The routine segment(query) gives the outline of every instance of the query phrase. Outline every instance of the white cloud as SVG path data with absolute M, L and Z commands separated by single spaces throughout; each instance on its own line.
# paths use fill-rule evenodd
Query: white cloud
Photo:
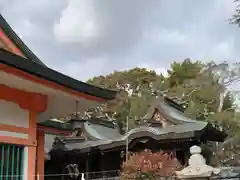
M 181 60 L 185 58 L 190 58 L 196 60 L 237 61 L 240 54 L 240 29 L 236 26 L 228 24 L 227 20 L 231 15 L 235 8 L 235 4 L 228 0 L 204 0 L 198 1 L 186 0 L 183 2 L 171 0 L 153 0 L 149 1 L 143 0 L 100 0 L 30 0 L 0 0 L 0 10 L 17 33 L 32 50 L 38 56 L 51 67 L 78 79 L 85 80 L 92 76 L 111 72 L 114 70 L 122 70 L 135 67 L 140 64 L 143 67 L 165 73 L 170 64 L 174 60 Z
M 164 43 L 165 44 L 183 45 L 187 43 L 187 44 L 191 42 L 189 38 L 186 34 L 179 32 L 179 30 L 175 29 L 151 29 L 151 31 L 149 32 L 145 32 L 144 37 L 144 38 L 149 39 L 150 39 L 154 42 L 160 44 Z
M 19 37 L 21 38 L 25 37 L 24 38 L 32 36 L 34 36 L 37 30 L 33 23 L 31 22 L 27 19 L 23 19 L 20 23 L 16 23 L 15 28 L 17 29 L 21 29 L 21 32 L 23 33 L 19 34 Z
M 99 57 L 99 58 L 86 59 L 85 62 L 71 61 L 70 61 L 66 63 L 58 64 L 60 65 L 56 66 L 53 64 L 49 63 L 48 65 L 52 67 L 54 66 L 56 67 L 55 70 L 59 71 L 73 78 L 84 81 L 88 80 L 91 77 L 97 76 L 101 74 L 106 75 L 104 74 L 111 73 L 107 70 L 108 64 L 107 59 L 103 57 Z
M 90 43 L 100 35 L 100 26 L 97 22 L 97 15 L 94 8 L 93 1 L 91 0 L 69 0 L 68 6 L 62 11 L 62 15 L 59 22 L 60 23 L 54 24 L 54 33 L 58 41 L 67 42 L 73 43 L 78 42 L 85 44 L 83 45 L 87 45 Z
M 148 1 L 142 0 L 134 0 L 108 1 L 88 0 L 69 0 L 67 6 L 62 12 L 59 22 L 56 22 L 53 26 L 53 31 L 57 40 L 61 43 L 75 44 L 75 45 L 84 55 L 91 56 L 95 55 L 100 56 L 107 54 L 120 54 L 131 50 L 141 39 L 140 35 L 147 26 L 144 26 L 145 22 L 145 18 L 149 19 L 151 17 L 152 11 L 156 9 L 158 2 L 157 0 Z
M 236 3 L 233 3 L 233 1 L 229 3 L 229 1 L 227 0 L 220 1 L 218 0 L 214 0 L 215 6 L 219 13 L 219 15 L 220 13 L 222 17 L 226 17 L 227 19 L 231 17 L 230 16 L 234 13 L 236 7 Z
M 167 69 L 163 67 L 157 67 L 151 64 L 143 63 L 145 64 L 138 65 L 138 67 L 143 68 L 145 68 L 150 71 L 150 70 L 154 70 L 158 75 L 162 74 L 163 76 L 167 76 L 168 72 L 167 74 Z
M 213 48 L 212 54 L 217 58 L 215 59 L 223 58 L 221 59 L 231 60 L 235 60 L 233 59 L 235 54 L 234 49 L 235 51 L 234 43 L 234 39 L 232 38 L 230 38 L 226 41 L 221 42 L 214 47 Z
M 168 74 L 167 69 L 165 68 L 156 68 L 154 69 L 157 74 L 161 74 L 166 77 Z

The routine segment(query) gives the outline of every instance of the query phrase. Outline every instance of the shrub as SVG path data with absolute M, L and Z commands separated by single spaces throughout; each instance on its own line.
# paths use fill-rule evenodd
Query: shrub
M 138 153 L 133 153 L 127 161 L 123 163 L 122 167 L 121 174 L 120 173 L 121 180 L 136 180 L 156 179 L 156 177 L 168 177 L 173 176 L 175 171 L 180 170 L 182 167 L 178 160 L 170 155 L 166 153 L 160 152 L 153 153 L 149 150 L 145 150 L 145 151 Z

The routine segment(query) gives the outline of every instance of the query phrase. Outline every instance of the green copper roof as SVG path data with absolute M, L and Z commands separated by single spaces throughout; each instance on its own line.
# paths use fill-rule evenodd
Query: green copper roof
M 48 121 L 45 121 L 37 124 L 39 125 L 47 127 L 51 127 L 56 129 L 63 130 L 72 131 L 73 129 L 72 124 L 68 123 L 62 123 L 50 120 L 46 120 Z

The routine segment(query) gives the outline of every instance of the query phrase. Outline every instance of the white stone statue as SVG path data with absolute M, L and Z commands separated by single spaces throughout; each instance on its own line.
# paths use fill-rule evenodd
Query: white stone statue
M 206 165 L 206 161 L 204 157 L 201 154 L 202 149 L 198 146 L 192 146 L 190 149 L 191 156 L 190 157 L 189 162 L 189 166 L 180 171 L 177 171 L 175 172 L 178 178 L 183 179 L 194 179 L 198 180 L 207 179 L 213 175 L 211 174 L 216 174 L 220 173 L 220 169 L 213 168 L 212 166 Z
M 82 173 L 81 176 L 81 180 L 85 180 L 84 175 L 84 173 Z

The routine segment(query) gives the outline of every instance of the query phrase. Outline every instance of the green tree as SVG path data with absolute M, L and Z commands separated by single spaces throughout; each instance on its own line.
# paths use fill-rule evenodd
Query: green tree
M 203 66 L 199 61 L 193 62 L 189 59 L 185 59 L 182 63 L 174 62 L 171 64 L 171 68 L 172 69 L 168 70 L 169 81 L 170 83 L 170 87 L 181 85 L 187 80 L 195 79 L 200 72 Z
M 235 24 L 239 26 L 240 28 L 240 6 L 239 2 L 240 2 L 239 0 L 234 0 L 235 4 L 236 2 L 236 7 L 235 12 L 230 19 L 230 23 L 233 24 Z
M 120 72 L 117 71 L 109 75 L 96 77 L 88 81 L 88 83 L 107 88 L 113 89 L 117 89 L 119 93 L 118 97 L 113 101 L 106 105 L 108 112 L 113 112 L 113 119 L 116 119 L 123 128 L 124 131 L 127 116 L 129 119 L 129 128 L 133 128 L 135 125 L 135 120 L 141 119 L 145 114 L 152 101 L 158 96 L 164 94 L 178 102 L 185 105 L 186 109 L 185 113 L 189 116 L 194 119 L 205 121 L 209 121 L 219 128 L 224 130 L 229 134 L 229 138 L 225 144 L 224 142 L 224 148 L 227 149 L 226 154 L 235 154 L 236 148 L 231 148 L 236 136 L 239 132 L 240 128 L 239 121 L 239 116 L 235 111 L 233 94 L 229 90 L 228 86 L 233 84 L 239 81 L 240 73 L 239 63 L 231 64 L 231 65 L 225 62 L 217 64 L 213 62 L 211 62 L 204 64 L 198 61 L 193 61 L 189 59 L 186 59 L 182 62 L 175 62 L 171 64 L 171 67 L 168 71 L 168 76 L 166 77 L 157 74 L 153 71 L 149 71 L 143 68 L 136 68 Z M 217 150 L 221 150 L 222 146 L 220 146 Z M 219 153 L 224 157 L 226 156 Z
M 232 85 L 238 82 L 240 78 L 239 63 L 230 64 L 225 62 L 217 64 L 213 62 L 208 63 L 204 65 L 200 63 L 193 63 L 188 61 L 188 63 L 173 63 L 169 75 L 169 80 L 172 81 L 168 93 L 172 96 L 176 96 L 187 105 L 186 114 L 195 119 L 209 121 L 213 124 L 220 129 L 222 129 L 229 135 L 227 140 L 222 145 L 216 144 L 209 144 L 208 146 L 212 151 L 216 152 L 217 156 L 221 159 L 225 159 L 228 157 L 234 158 L 239 151 L 236 145 L 240 142 L 236 140 L 239 135 L 240 128 L 239 119 L 236 115 L 235 110 L 233 94 L 229 90 L 228 86 Z M 193 69 L 195 70 L 186 72 L 188 68 Z
M 157 74 L 153 71 L 149 71 L 143 68 L 136 68 L 121 72 L 115 72 L 109 75 L 96 77 L 88 81 L 88 82 L 98 86 L 120 90 L 119 97 L 107 107 L 115 112 L 115 118 L 119 120 L 124 125 L 127 115 L 130 119 L 130 126 L 134 128 L 134 120 L 143 117 L 152 101 L 155 97 L 161 94 L 165 94 L 173 98 L 182 103 L 186 103 L 186 112 L 190 117 L 201 120 L 212 120 L 217 125 L 226 124 L 229 118 L 232 119 L 234 112 L 233 99 L 231 94 L 226 87 L 233 82 L 239 79 L 238 70 L 237 65 L 234 70 L 229 68 L 230 67 L 227 63 L 216 64 L 212 62 L 205 65 L 198 61 L 194 62 L 189 59 L 186 59 L 182 62 L 176 62 L 172 63 L 171 67 L 168 71 L 168 78 Z M 222 118 L 218 120 L 219 117 L 225 117 L 228 119 L 224 123 Z M 221 112 L 222 116 L 216 115 Z
M 116 71 L 113 73 L 104 77 L 104 76 L 95 77 L 87 82 L 89 83 L 106 88 L 117 89 L 119 92 L 119 94 L 115 101 L 113 101 L 108 104 L 108 108 L 115 112 L 115 117 L 124 128 L 127 116 L 129 117 L 129 128 L 133 128 L 135 125 L 135 120 L 137 120 L 144 116 L 153 97 L 154 97 L 154 93 L 161 90 L 161 86 L 165 79 L 162 75 L 157 75 L 155 71 L 149 71 L 144 68 L 137 68 L 139 67 L 121 72 Z

